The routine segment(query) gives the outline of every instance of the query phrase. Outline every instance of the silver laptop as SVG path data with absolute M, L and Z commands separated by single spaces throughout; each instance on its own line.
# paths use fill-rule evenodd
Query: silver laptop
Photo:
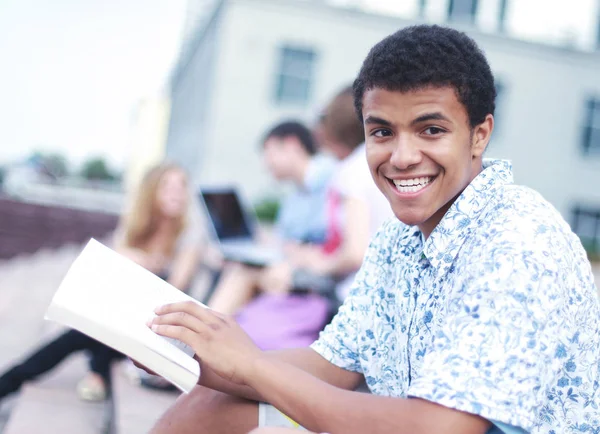
M 254 214 L 246 211 L 235 188 L 227 187 L 223 188 L 204 188 L 200 190 L 199 198 L 204 207 L 213 236 L 218 243 L 225 259 L 256 266 L 264 266 L 282 259 L 280 250 L 259 245 L 254 237 L 257 224 Z

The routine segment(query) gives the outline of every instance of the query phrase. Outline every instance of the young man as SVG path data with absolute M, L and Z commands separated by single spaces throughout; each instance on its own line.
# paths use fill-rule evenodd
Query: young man
M 335 160 L 317 154 L 316 144 L 310 130 L 300 122 L 294 121 L 287 121 L 278 124 L 268 131 L 263 142 L 263 158 L 270 173 L 278 182 L 288 182 L 294 185 L 294 190 L 284 198 L 277 219 L 278 236 L 283 240 L 290 240 L 315 243 L 323 242 L 326 230 L 326 212 L 324 204 L 328 184 L 335 168 Z
M 533 190 L 513 184 L 510 165 L 502 161 L 484 161 L 482 157 L 492 134 L 495 91 L 493 76 L 482 52 L 466 34 L 436 26 L 417 26 L 401 30 L 376 45 L 368 55 L 355 83 L 355 102 L 365 127 L 368 163 L 375 182 L 388 199 L 398 220 L 386 222 L 371 244 L 352 291 L 336 318 L 311 348 L 268 354 L 260 352 L 231 319 L 191 304 L 175 304 L 158 309 L 159 316 L 150 326 L 159 334 L 183 340 L 195 349 L 202 366 L 201 386 L 180 401 L 158 424 L 153 433 L 242 432 L 258 424 L 257 403 L 210 392 L 208 388 L 274 405 L 260 404 L 260 425 L 296 426 L 288 418 L 315 432 L 346 433 L 547 433 L 592 432 L 600 426 L 600 308 L 590 266 L 580 242 L 554 208 Z M 372 394 L 352 392 L 364 377 Z
M 290 182 L 295 188 L 283 200 L 279 210 L 275 227 L 275 240 L 283 248 L 286 243 L 308 243 L 322 244 L 327 236 L 327 217 L 326 200 L 328 186 L 337 164 L 334 159 L 317 154 L 317 148 L 311 131 L 298 121 L 287 121 L 278 124 L 268 131 L 263 141 L 263 159 L 271 175 L 279 182 Z M 257 287 L 265 281 L 271 284 L 271 290 L 277 291 L 277 272 L 270 267 L 260 268 L 236 264 L 231 264 L 225 268 L 222 277 L 209 303 L 210 307 L 225 314 L 234 314 L 255 295 Z

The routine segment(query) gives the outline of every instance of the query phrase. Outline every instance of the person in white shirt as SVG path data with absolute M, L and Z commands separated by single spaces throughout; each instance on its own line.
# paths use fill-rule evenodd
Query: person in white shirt
M 329 187 L 329 222 L 330 230 L 328 244 L 324 249 L 310 246 L 299 246 L 291 252 L 292 262 L 296 268 L 303 268 L 318 274 L 336 276 L 340 279 L 336 291 L 338 299 L 343 301 L 346 297 L 356 272 L 361 264 L 369 242 L 383 222 L 392 216 L 391 208 L 385 197 L 379 190 L 373 181 L 366 160 L 363 127 L 356 117 L 351 87 L 346 87 L 337 93 L 321 114 L 316 130 L 316 135 L 323 150 L 334 155 L 340 161 Z

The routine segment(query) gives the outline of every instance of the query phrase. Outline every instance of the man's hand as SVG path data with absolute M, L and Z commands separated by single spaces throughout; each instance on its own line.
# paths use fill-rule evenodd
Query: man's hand
M 162 336 L 177 339 L 193 348 L 199 359 L 218 375 L 227 380 L 240 385 L 246 384 L 247 376 L 255 361 L 263 355 L 262 351 L 258 348 L 250 338 L 232 318 L 218 313 L 210 309 L 201 306 L 194 302 L 182 302 L 166 305 L 155 310 L 157 316 L 149 324 L 150 328 L 156 333 Z

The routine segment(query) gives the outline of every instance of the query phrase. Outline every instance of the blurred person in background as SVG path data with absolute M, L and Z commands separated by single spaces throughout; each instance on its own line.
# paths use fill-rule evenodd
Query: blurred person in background
M 267 350 L 310 343 L 325 323 L 329 310 L 329 300 L 317 294 L 296 294 L 289 296 L 281 291 L 272 276 L 278 265 L 259 267 L 238 263 L 227 263 L 220 281 L 207 305 L 221 313 L 238 315 L 240 321 L 258 345 Z M 267 167 L 276 181 L 293 183 L 294 190 L 283 199 L 275 224 L 275 241 L 279 248 L 285 250 L 286 246 L 308 244 L 322 245 L 326 240 L 328 228 L 326 203 L 328 186 L 336 165 L 334 158 L 318 154 L 313 134 L 306 126 L 296 121 L 286 121 L 275 126 L 264 136 L 262 152 Z M 250 303 L 261 290 L 269 292 L 268 296 L 261 297 Z
M 311 131 L 299 121 L 286 121 L 276 125 L 266 134 L 262 144 L 262 155 L 269 172 L 279 183 L 291 182 L 294 190 L 287 194 L 283 199 L 276 218 L 273 241 L 282 249 L 291 244 L 322 244 L 325 240 L 327 231 L 326 200 L 327 188 L 335 167 L 335 161 L 331 158 L 317 154 L 316 144 Z M 252 298 L 270 271 L 269 267 L 264 268 L 237 263 L 227 263 L 217 287 L 208 303 L 214 310 L 226 314 L 234 314 Z
M 203 245 L 203 232 L 191 209 L 190 195 L 187 176 L 179 166 L 172 164 L 160 164 L 147 172 L 133 198 L 129 211 L 122 216 L 121 222 L 115 233 L 114 249 L 118 252 L 182 290 L 187 290 L 196 271 Z M 120 353 L 75 330 L 69 330 L 37 350 L 22 362 L 12 367 L 0 376 L 0 400 L 12 393 L 18 391 L 25 382 L 31 381 L 54 368 L 68 356 L 79 351 L 86 351 L 90 357 L 90 372 L 77 386 L 78 395 L 84 400 L 97 401 L 106 399 L 112 362 L 123 357 Z
M 347 86 L 333 98 L 322 113 L 315 129 L 315 133 L 322 150 L 335 156 L 339 162 L 327 188 L 326 212 L 327 216 L 327 236 L 325 242 L 321 245 L 307 243 L 288 243 L 285 250 L 288 260 L 273 266 L 270 275 L 264 279 L 264 292 L 287 293 L 295 288 L 295 276 L 310 274 L 314 276 L 331 276 L 337 284 L 336 295 L 340 301 L 346 297 L 355 272 L 359 268 L 370 239 L 385 220 L 392 217 L 391 207 L 373 181 L 365 158 L 364 130 L 354 111 L 352 88 Z
M 330 275 L 338 279 L 336 294 L 339 300 L 345 300 L 356 271 L 360 267 L 370 239 L 384 222 L 393 216 L 389 203 L 373 182 L 365 156 L 364 129 L 356 114 L 354 106 L 352 87 L 348 86 L 341 90 L 331 101 L 322 113 L 316 129 L 316 135 L 322 148 L 335 156 L 340 162 L 329 187 L 328 202 L 328 239 L 324 248 L 308 245 L 294 245 L 287 250 L 292 268 L 306 270 L 317 275 Z

